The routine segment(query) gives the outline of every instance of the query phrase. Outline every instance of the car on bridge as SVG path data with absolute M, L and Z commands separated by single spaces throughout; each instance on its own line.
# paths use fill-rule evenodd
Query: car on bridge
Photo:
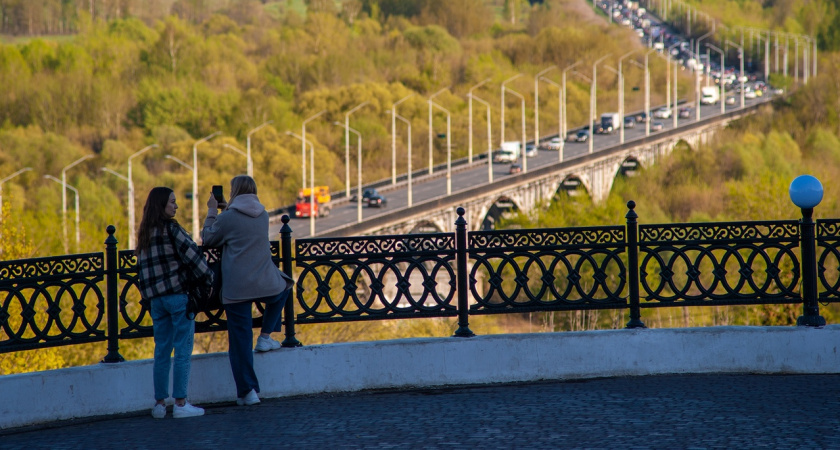
M 533 157 L 537 156 L 538 152 L 537 147 L 533 144 L 528 144 L 526 145 L 525 156 L 528 157 Z
M 692 113 L 692 107 L 688 106 L 679 109 L 679 118 L 690 118 Z
M 628 116 L 624 118 L 624 128 L 634 128 L 636 124 L 636 118 L 631 116 Z
M 362 199 L 362 203 L 368 206 L 384 206 L 387 202 L 386 198 L 380 194 L 375 188 L 370 188 L 363 191 Z M 356 202 L 358 198 L 357 195 L 353 195 L 350 199 L 350 202 Z
M 664 124 L 661 122 L 653 122 L 650 126 L 650 130 L 653 131 L 660 131 L 664 129 Z
M 382 195 L 375 190 L 371 190 L 373 191 L 368 198 L 366 203 L 368 207 L 385 207 L 387 204 L 387 199 Z
M 521 164 L 517 163 L 512 163 L 509 169 L 509 174 L 517 174 L 522 172 L 522 168 Z
M 544 148 L 550 150 L 556 150 L 560 149 L 562 145 L 560 137 L 554 137 L 546 143 L 542 144 Z
M 574 142 L 587 142 L 590 136 L 589 134 L 589 130 L 580 130 L 575 134 L 574 138 Z
M 658 109 L 653 113 L 653 117 L 655 118 L 659 118 L 666 119 L 671 117 L 672 113 L 672 112 L 671 108 L 667 107 L 663 107 Z

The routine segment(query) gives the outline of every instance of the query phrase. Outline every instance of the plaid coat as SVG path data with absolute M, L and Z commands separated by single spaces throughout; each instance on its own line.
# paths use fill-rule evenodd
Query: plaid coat
M 187 275 L 185 271 L 191 271 L 195 278 L 203 278 L 208 285 L 212 285 L 213 273 L 209 268 L 202 252 L 183 228 L 173 222 L 164 227 L 153 230 L 149 248 L 136 254 L 138 267 L 138 283 L 141 295 L 145 300 L 166 295 L 187 293 L 186 285 Z

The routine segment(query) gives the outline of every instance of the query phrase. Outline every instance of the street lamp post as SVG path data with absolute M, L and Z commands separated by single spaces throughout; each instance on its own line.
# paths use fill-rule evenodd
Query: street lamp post
M 79 159 L 64 167 L 61 172 L 62 193 L 62 222 L 64 246 L 65 252 L 68 252 L 67 243 L 67 232 L 66 213 L 67 209 L 66 204 L 66 187 L 69 187 L 66 183 L 66 174 L 67 170 L 86 160 L 94 157 L 96 155 L 87 155 Z
M 695 42 L 695 50 L 694 55 L 695 61 L 695 67 L 693 67 L 695 74 L 695 81 L 696 117 L 696 121 L 700 121 L 700 97 L 701 99 L 700 90 L 700 75 L 697 70 L 697 66 L 700 62 L 700 41 L 705 38 L 715 33 L 714 26 L 712 30 L 700 36 Z
M 315 233 L 315 215 L 313 210 L 315 203 L 315 196 L 314 163 L 314 150 L 310 154 L 310 229 L 310 237 L 314 237 Z M 302 126 L 302 151 L 305 151 L 306 133 L 306 124 L 310 121 L 320 116 L 326 112 L 326 110 L 322 110 L 303 121 Z
M 671 115 L 674 129 L 678 127 L 678 117 L 677 78 L 678 74 L 677 67 L 674 68 L 673 97 L 673 102 L 672 104 L 671 75 L 671 58 L 670 53 L 672 49 L 681 43 L 677 43 L 665 49 L 665 56 L 661 56 L 666 62 L 666 107 L 671 109 Z
M 721 58 L 721 75 L 719 83 L 720 87 L 720 110 L 721 114 L 725 114 L 725 98 L 726 100 L 725 91 L 725 84 L 723 75 L 725 72 L 725 52 L 721 49 L 711 44 L 705 43 L 706 47 L 718 52 Z
M 428 129 L 428 145 L 429 151 L 428 155 L 429 169 L 429 175 L 433 174 L 433 98 L 445 91 L 449 89 L 449 86 L 436 92 L 429 97 L 427 101 L 428 105 L 428 120 L 429 124 Z M 449 134 L 447 131 L 447 139 L 449 139 Z
M 362 198 L 363 194 L 362 189 L 362 138 L 360 132 L 348 126 L 337 121 L 334 121 L 335 125 L 343 127 L 346 131 L 354 133 L 357 137 L 357 222 L 362 223 Z M 348 199 L 350 190 L 348 189 Z M 348 186 L 349 188 L 349 177 L 348 179 Z
M 413 203 L 412 176 L 412 152 L 411 129 L 411 124 L 409 120 L 398 114 L 392 111 L 392 117 L 403 121 L 407 126 L 408 131 L 407 154 L 407 202 L 407 206 L 411 207 Z
M 101 167 L 102 171 L 109 173 L 127 182 L 130 186 L 130 182 L 129 178 L 113 170 L 106 167 Z M 131 237 L 132 230 L 129 230 L 129 248 L 134 249 L 134 240 L 132 236 Z M 127 211 L 129 218 L 129 222 L 131 222 L 131 211 L 129 206 L 129 211 Z M 130 200 L 128 204 L 131 204 Z M 130 188 L 129 191 L 130 193 Z
M 505 95 L 506 89 L 505 84 L 523 75 L 524 74 L 520 73 L 509 78 L 501 83 L 501 111 L 500 116 L 501 128 L 500 133 L 501 137 L 500 144 L 504 146 L 505 138 Z M 523 138 L 524 141 L 524 135 Z
M 350 178 L 350 171 L 349 166 L 350 162 L 349 153 L 349 135 L 350 131 L 349 122 L 349 116 L 354 112 L 364 106 L 369 104 L 371 102 L 365 101 L 345 113 L 345 120 L 344 124 L 345 134 L 345 173 L 346 195 L 348 199 L 351 195 Z
M 429 101 L 430 106 L 436 107 L 447 114 L 447 129 L 446 133 L 447 145 L 447 162 L 446 183 L 447 195 L 451 195 L 452 186 L 451 171 L 451 115 L 450 111 L 430 99 Z M 430 175 L 431 173 L 431 164 L 430 166 Z
M 21 169 L 10 175 L 0 180 L 0 221 L 3 217 L 2 196 L 2 187 L 4 183 L 20 175 L 25 172 L 33 170 L 31 167 L 26 167 Z
M 551 65 L 536 74 L 534 82 L 535 91 L 534 95 L 535 101 L 535 127 L 534 131 L 535 133 L 535 137 L 534 142 L 535 148 L 539 148 L 539 141 L 540 137 L 539 132 L 539 81 L 545 73 L 557 68 L 557 65 Z
M 558 88 L 558 137 L 560 141 L 560 145 L 558 147 L 558 159 L 561 163 L 563 160 L 563 148 L 562 141 L 563 143 L 562 128 L 562 86 L 552 80 L 545 77 L 541 77 L 541 80 L 550 84 Z
M 493 181 L 493 174 L 492 147 L 492 142 L 491 119 L 491 108 L 489 103 L 481 99 L 470 94 L 470 98 L 475 100 L 485 105 L 486 109 L 487 131 L 487 153 L 488 175 L 488 179 L 491 184 Z
M 266 126 L 274 122 L 270 120 L 259 125 L 253 129 L 248 132 L 246 136 L 246 142 L 247 174 L 248 176 L 253 177 L 253 161 L 251 155 L 251 135 Z
M 199 232 L 199 221 L 198 204 L 199 200 L 198 189 L 198 172 L 197 149 L 199 144 L 208 141 L 222 132 L 217 131 L 196 141 L 193 145 L 193 157 L 192 164 L 193 168 L 192 191 L 192 205 L 193 239 L 198 239 L 200 235 Z
M 75 196 L 75 231 L 76 251 L 79 252 L 80 236 L 80 231 L 79 226 L 80 226 L 79 203 L 79 194 L 78 190 L 64 181 L 56 178 L 50 175 L 44 175 L 45 178 L 52 180 L 62 185 L 62 190 L 70 189 L 74 192 Z
M 520 150 L 522 162 L 523 173 L 527 173 L 527 166 L 526 143 L 527 138 L 526 131 L 525 103 L 525 97 L 521 94 L 513 90 L 508 88 L 507 91 L 521 99 L 521 137 Z
M 136 233 L 135 218 L 136 211 L 135 202 L 135 188 L 133 183 L 132 168 L 132 160 L 149 150 L 153 148 L 158 148 L 158 144 L 154 144 L 147 146 L 128 157 L 128 188 L 129 192 L 128 195 L 129 223 L 129 249 L 135 249 L 135 243 Z
M 563 69 L 562 74 L 562 92 L 561 96 L 562 100 L 562 108 L 561 106 L 562 114 L 562 125 L 560 133 L 560 137 L 561 155 L 563 152 L 567 131 L 567 110 L 566 77 L 566 73 L 573 68 L 583 61 L 577 61 Z
M 612 67 L 604 65 L 604 68 L 616 74 L 618 78 L 619 93 L 618 98 L 618 109 L 617 109 L 620 119 L 620 124 L 617 124 L 618 128 L 623 126 L 623 93 L 621 85 L 623 80 L 622 81 L 621 73 L 616 69 Z
M 306 176 L 306 155 L 305 150 L 302 154 L 302 179 L 301 186 L 304 187 L 306 186 L 307 177 Z M 287 130 L 285 134 L 291 136 L 300 140 L 303 142 L 303 138 L 299 135 Z M 314 145 L 310 142 L 305 142 L 305 144 L 308 144 L 310 148 L 310 152 L 314 152 Z
M 469 119 L 468 128 L 469 126 L 468 135 L 469 135 L 468 142 L 468 163 L 471 164 L 473 157 L 473 113 L 472 100 L 473 98 L 472 91 L 490 81 L 490 78 L 487 78 L 475 85 L 470 88 L 467 95 L 468 99 L 468 109 Z
M 740 84 L 740 92 L 741 108 L 745 108 L 745 94 L 744 83 L 745 79 L 744 72 L 744 56 L 743 47 L 740 46 L 728 40 L 726 40 L 725 44 L 735 47 L 739 50 L 740 72 L 739 80 Z
M 636 49 L 621 56 L 618 60 L 619 93 L 619 103 L 620 107 L 619 111 L 620 119 L 620 143 L 624 144 L 625 138 L 624 118 L 625 114 L 624 88 L 623 67 L 623 60 L 637 51 Z
M 392 128 L 391 132 L 392 142 L 392 184 L 396 184 L 397 180 L 396 163 L 396 117 L 397 115 L 396 110 L 396 106 L 412 97 L 415 94 L 410 94 L 393 104 L 391 109 L 392 119 Z
M 592 154 L 594 150 L 594 137 L 595 133 L 594 126 L 594 115 L 596 114 L 597 102 L 596 92 L 597 88 L 597 65 L 611 55 L 608 54 L 600 58 L 593 63 L 593 72 L 591 84 L 590 100 L 589 127 L 590 132 L 588 153 Z
M 645 62 L 644 66 L 645 78 L 645 97 L 646 131 L 646 136 L 650 136 L 650 125 L 652 117 L 651 118 L 650 103 L 650 82 L 649 59 L 649 54 L 656 50 L 650 50 L 645 53 Z

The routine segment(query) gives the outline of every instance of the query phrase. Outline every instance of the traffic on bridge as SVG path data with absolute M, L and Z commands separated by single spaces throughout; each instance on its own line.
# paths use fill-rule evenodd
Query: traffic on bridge
M 764 75 L 745 71 L 742 58 L 731 61 L 725 60 L 725 51 L 720 51 L 720 59 L 708 57 L 709 52 L 721 49 L 708 43 L 701 47 L 701 39 L 689 40 L 634 2 L 601 2 L 597 5 L 614 20 L 614 26 L 627 26 L 636 30 L 645 50 L 624 55 L 617 66 L 620 80 L 621 63 L 630 61 L 645 69 L 646 80 L 650 78 L 648 67 L 649 59 L 658 57 L 668 61 L 667 104 L 650 105 L 651 85 L 635 86 L 627 92 L 620 88 L 619 98 L 625 101 L 611 107 L 603 104 L 593 112 L 590 124 L 578 124 L 559 133 L 541 135 L 536 147 L 533 140 L 528 141 L 524 152 L 520 151 L 521 142 L 501 142 L 501 149 L 494 150 L 491 157 L 478 151 L 470 164 L 466 159 L 452 162 L 449 174 L 445 164 L 437 166 L 431 175 L 427 169 L 415 171 L 410 182 L 404 176 L 396 182 L 386 180 L 364 187 L 377 189 L 381 203 L 368 206 L 366 197 L 361 208 L 353 199 L 333 195 L 328 214 L 316 218 L 309 214 L 295 219 L 294 208 L 279 210 L 270 229 L 270 237 L 275 240 L 282 225 L 278 219 L 281 214 L 290 214 L 291 224 L 295 239 L 322 235 L 350 224 L 390 215 L 398 216 L 411 205 L 445 197 L 465 190 L 497 183 L 507 178 L 561 161 L 567 161 L 651 136 L 768 101 L 784 92 L 770 86 L 761 79 Z M 677 97 L 678 71 L 694 73 L 694 93 L 688 98 Z M 644 110 L 624 111 L 624 105 L 631 95 L 646 100 Z M 616 71 L 602 61 L 593 67 Z M 594 87 L 590 105 L 598 105 Z M 644 66 L 632 59 L 631 55 L 644 59 Z

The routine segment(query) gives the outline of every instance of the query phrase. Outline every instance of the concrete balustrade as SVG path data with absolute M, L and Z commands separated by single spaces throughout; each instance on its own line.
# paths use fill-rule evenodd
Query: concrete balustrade
M 471 338 L 419 338 L 372 342 L 321 345 L 290 348 L 255 355 L 255 364 L 262 388 L 261 397 L 270 398 L 319 393 L 479 384 L 684 373 L 754 373 L 819 374 L 840 372 L 840 325 L 821 327 L 762 327 L 740 326 L 670 329 L 631 329 L 596 331 L 475 336 Z M 4 376 L 0 377 L 0 429 L 4 429 L 61 420 L 126 413 L 147 414 L 153 403 L 152 360 L 141 360 Z M 226 353 L 194 355 L 189 400 L 198 405 L 221 403 L 234 404 L 235 391 Z

